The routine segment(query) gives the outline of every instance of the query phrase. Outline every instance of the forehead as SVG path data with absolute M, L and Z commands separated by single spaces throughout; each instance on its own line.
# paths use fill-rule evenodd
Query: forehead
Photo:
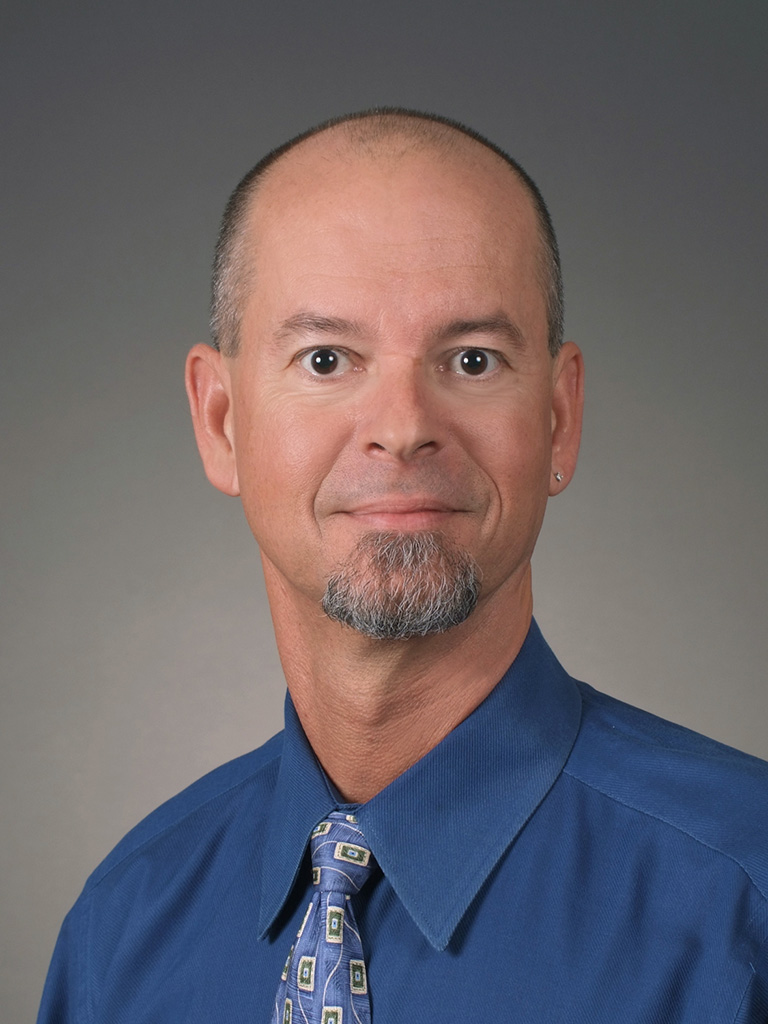
M 540 287 L 541 247 L 537 217 L 527 191 L 514 172 L 499 156 L 472 140 L 460 138 L 453 147 L 391 145 L 355 150 L 341 140 L 321 137 L 306 140 L 269 169 L 249 209 L 243 239 L 255 275 L 248 286 L 249 297 L 275 301 L 286 288 L 302 286 L 313 303 L 343 279 L 349 287 L 355 284 L 361 295 L 375 292 L 381 297 L 389 288 L 395 296 L 416 288 L 425 300 L 433 293 L 437 302 L 445 301 L 444 293 L 487 290 L 494 306 L 503 285 L 536 291 L 543 313 L 544 302 Z
M 488 147 L 456 133 L 450 144 L 417 143 L 395 137 L 367 147 L 354 146 L 332 131 L 305 140 L 270 167 L 258 187 L 247 217 L 247 229 L 253 240 L 265 240 L 272 233 L 283 236 L 294 226 L 298 231 L 322 221 L 327 230 L 335 222 L 338 227 L 371 226 L 386 240 L 390 233 L 395 240 L 435 233 L 441 221 L 474 237 L 487 232 L 492 225 L 516 235 L 528 229 L 530 243 L 538 237 L 538 224 L 532 201 L 514 170 Z

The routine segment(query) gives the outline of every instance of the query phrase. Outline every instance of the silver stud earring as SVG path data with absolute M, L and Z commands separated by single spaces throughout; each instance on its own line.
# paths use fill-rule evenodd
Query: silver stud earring
M 555 478 L 558 483 L 562 482 L 563 478 L 563 476 L 560 472 L 556 471 L 555 470 L 554 475 Z

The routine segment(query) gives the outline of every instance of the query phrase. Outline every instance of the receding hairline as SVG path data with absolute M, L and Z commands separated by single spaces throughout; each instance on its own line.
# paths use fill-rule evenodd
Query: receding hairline
M 302 149 L 335 143 L 335 149 L 329 151 L 329 158 L 368 157 L 374 160 L 389 159 L 394 161 L 417 152 L 440 152 L 462 156 L 492 153 L 513 174 L 516 181 L 528 191 L 533 184 L 523 170 L 494 145 L 468 129 L 433 115 L 376 111 L 368 113 L 364 112 L 328 121 L 297 136 L 272 151 L 249 172 L 241 183 L 249 182 L 249 206 L 261 188 L 291 153 L 300 154 Z
M 225 211 L 214 260 L 211 326 L 215 346 L 228 355 L 236 354 L 239 344 L 240 318 L 245 296 L 246 281 L 250 280 L 253 253 L 246 244 L 247 227 L 259 193 L 286 156 L 323 136 L 325 143 L 336 141 L 336 151 L 329 150 L 329 159 L 343 159 L 348 156 L 396 160 L 411 153 L 433 151 L 465 158 L 490 152 L 506 166 L 530 202 L 538 225 L 541 278 L 546 301 L 550 352 L 555 355 L 562 341 L 563 300 L 559 253 L 549 212 L 535 183 L 520 165 L 499 147 L 469 127 L 445 117 L 401 108 L 378 108 L 333 118 L 303 132 L 272 150 L 245 175 L 231 195 Z

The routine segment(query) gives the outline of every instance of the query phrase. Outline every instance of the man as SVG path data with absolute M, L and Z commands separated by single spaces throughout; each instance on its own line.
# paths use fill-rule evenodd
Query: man
M 207 776 L 138 825 L 94 874 L 62 929 L 41 1011 L 41 1022 L 433 1021 L 768 1022 L 768 766 L 599 694 L 564 674 L 532 621 L 531 556 L 547 503 L 574 475 L 580 432 L 584 370 L 577 346 L 563 342 L 558 252 L 545 206 L 529 177 L 492 145 L 450 122 L 401 111 L 360 114 L 315 129 L 272 154 L 241 183 L 228 208 L 215 262 L 214 347 L 195 346 L 187 359 L 187 383 L 198 446 L 211 483 L 241 500 L 260 551 L 287 686 L 286 731 L 255 752 Z

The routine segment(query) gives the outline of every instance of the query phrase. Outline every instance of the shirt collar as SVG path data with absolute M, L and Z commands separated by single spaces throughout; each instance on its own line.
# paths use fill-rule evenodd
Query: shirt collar
M 356 812 L 358 821 L 383 872 L 414 921 L 434 949 L 445 949 L 468 907 L 500 859 L 557 779 L 568 757 L 580 725 L 580 698 L 575 684 L 560 666 L 534 622 L 514 663 L 484 702 L 437 746 Z M 264 871 L 259 931 L 264 936 L 281 910 L 298 873 L 311 830 L 338 802 L 309 745 L 288 696 L 284 747 L 275 795 L 275 808 L 280 809 L 280 820 L 271 819 L 265 841 L 265 862 L 272 870 Z

